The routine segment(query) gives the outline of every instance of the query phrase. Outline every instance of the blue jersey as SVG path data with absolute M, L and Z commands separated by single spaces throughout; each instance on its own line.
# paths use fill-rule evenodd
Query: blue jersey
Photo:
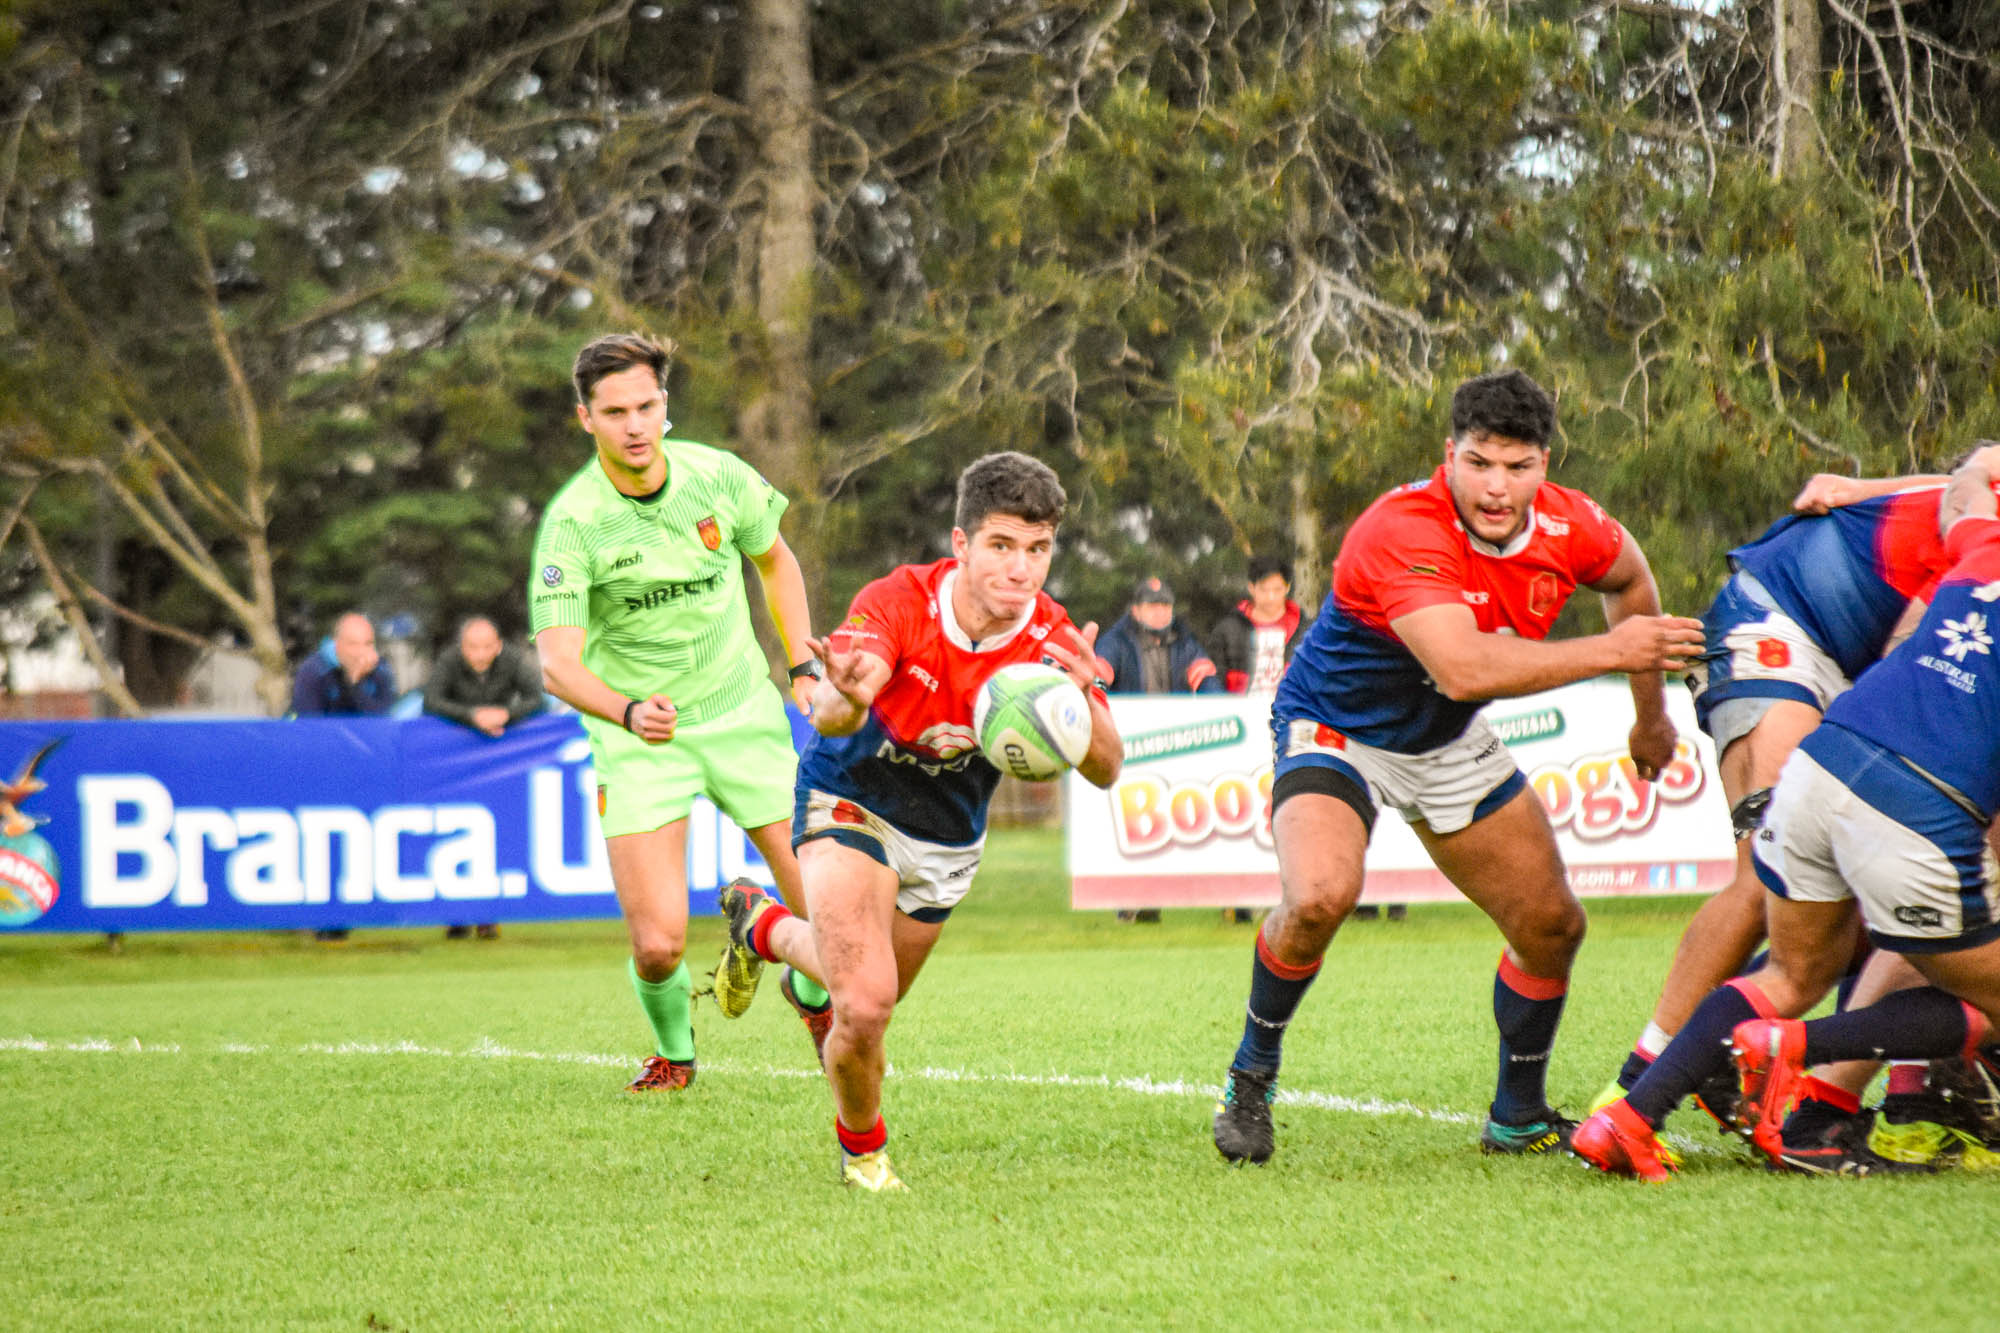
M 2000 802 L 2000 665 L 1994 657 L 1996 602 L 2000 602 L 2000 519 L 1968 518 L 1956 522 L 1942 545 L 1953 562 L 1935 589 L 1924 617 L 1914 633 L 1829 706 L 1825 726 L 1841 728 L 1901 757 L 1969 799 L 1989 821 Z
M 1729 552 L 1730 566 L 1755 578 L 1770 594 L 1778 609 L 1794 620 L 1853 680 L 1874 663 L 1910 600 L 1928 598 L 1948 563 L 1937 526 L 1941 484 L 1879 497 L 1813 516 L 1790 516 L 1778 521 L 1756 540 Z
M 1429 480 L 1401 487 L 1377 499 L 1349 529 L 1340 548 L 1330 593 L 1279 685 L 1273 711 L 1275 719 L 1310 719 L 1370 746 L 1410 755 L 1434 749 L 1462 735 L 1484 703 L 1452 700 L 1437 689 L 1420 661 L 1397 636 L 1392 622 L 1414 611 L 1441 604 L 1466 605 L 1480 632 L 1544 639 L 1575 588 L 1600 582 L 1615 562 L 1625 542 L 1623 528 L 1583 493 L 1546 482 L 1538 490 L 1524 530 L 1504 550 L 1477 539 L 1461 525 L 1441 467 Z

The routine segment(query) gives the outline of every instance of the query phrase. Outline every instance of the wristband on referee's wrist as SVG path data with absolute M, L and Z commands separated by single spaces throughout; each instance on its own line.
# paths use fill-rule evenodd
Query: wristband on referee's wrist
M 639 704 L 639 700 L 628 700 L 626 707 L 623 714 L 622 724 L 625 730 L 632 732 L 632 712 Z
M 818 658 L 814 657 L 788 668 L 788 678 L 794 682 L 806 677 L 818 680 L 824 679 L 824 670 Z

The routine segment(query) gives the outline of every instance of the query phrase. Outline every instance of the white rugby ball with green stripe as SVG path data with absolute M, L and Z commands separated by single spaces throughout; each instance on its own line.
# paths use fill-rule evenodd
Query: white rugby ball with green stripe
M 1000 668 L 981 686 L 975 701 L 973 724 L 983 753 L 999 771 L 1029 781 L 1050 780 L 1071 768 L 1087 753 L 1091 732 L 1090 710 L 1082 693 L 1065 672 L 1043 663 L 1015 663 Z

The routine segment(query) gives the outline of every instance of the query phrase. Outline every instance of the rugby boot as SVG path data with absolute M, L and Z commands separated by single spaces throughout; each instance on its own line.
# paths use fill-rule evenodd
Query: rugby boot
M 1221 1154 L 1228 1162 L 1262 1164 L 1274 1153 L 1274 1129 L 1270 1106 L 1275 1096 L 1276 1072 L 1232 1069 L 1228 1073 L 1220 1100 L 1215 1104 L 1212 1139 Z
M 1568 1149 L 1577 1123 L 1545 1107 L 1540 1117 L 1522 1125 L 1508 1125 L 1489 1118 L 1480 1135 L 1480 1149 L 1483 1154 L 1538 1155 L 1561 1152 Z
M 1576 1127 L 1568 1140 L 1571 1151 L 1595 1168 L 1609 1174 L 1629 1176 L 1655 1183 L 1671 1180 L 1675 1167 L 1665 1159 L 1664 1147 L 1654 1129 L 1620 1097 Z
M 1753 1019 L 1737 1025 L 1731 1035 L 1732 1062 L 1739 1075 L 1742 1101 L 1739 1113 L 1754 1145 L 1776 1164 L 1782 1157 L 1782 1126 L 1805 1080 L 1803 1060 L 1806 1042 L 1804 1022 L 1794 1019 Z
M 642 1093 L 685 1090 L 696 1078 L 696 1062 L 692 1059 L 684 1062 L 671 1060 L 659 1054 L 646 1058 L 638 1076 L 624 1090 L 629 1093 Z
M 830 1000 L 823 1008 L 815 1010 L 808 1007 L 799 999 L 794 988 L 795 970 L 787 964 L 780 973 L 779 985 L 780 993 L 800 1017 L 813 1042 L 818 1062 L 824 1067 L 824 1046 L 833 1023 Z
M 872 1193 L 904 1192 L 907 1188 L 894 1172 L 885 1147 L 866 1153 L 853 1155 L 841 1149 L 841 1179 L 843 1184 Z
M 1800 1173 L 1851 1177 L 1926 1170 L 1886 1160 L 1872 1151 L 1867 1143 L 1874 1118 L 1872 1111 L 1847 1112 L 1821 1101 L 1804 1100 L 1786 1120 L 1781 1131 L 1781 1154 L 1773 1167 Z
M 738 878 L 725 885 L 717 901 L 728 923 L 728 938 L 713 977 L 713 992 L 718 1008 L 726 1018 L 738 1018 L 751 1006 L 765 962 L 751 946 L 752 933 L 759 918 L 779 905 L 750 880 Z

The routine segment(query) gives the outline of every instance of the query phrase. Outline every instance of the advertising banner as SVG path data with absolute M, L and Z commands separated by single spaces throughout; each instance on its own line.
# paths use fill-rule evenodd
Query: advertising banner
M 1106 792 L 1072 774 L 1065 778 L 1067 849 L 1074 907 L 1084 909 L 1177 906 L 1270 906 L 1280 899 L 1268 811 L 1273 759 L 1268 696 L 1118 696 L 1111 698 L 1127 755 L 1120 779 Z M 1583 896 L 1715 892 L 1734 875 L 1734 844 L 1710 741 L 1696 729 L 1685 690 L 1669 685 L 1669 712 L 1680 734 L 1675 761 L 1655 783 L 1638 781 L 1625 746 L 1633 718 L 1629 688 L 1622 678 L 1604 678 L 1529 697 L 1494 702 L 1485 711 L 1549 813 L 1574 891 Z M 1417 837 L 1395 810 L 1379 811 L 1365 862 L 1364 903 L 1402 903 L 1454 899 L 1457 891 L 1432 866 Z
M 494 739 L 436 718 L 255 721 L 59 721 L 0 724 L 0 935 L 8 931 L 97 931 L 326 928 L 616 917 L 618 913 L 597 821 L 595 778 L 582 725 L 573 714 L 532 717 Z M 718 887 L 740 874 L 770 886 L 769 872 L 746 837 L 706 801 L 698 800 L 690 819 L 688 857 L 691 911 L 713 913 Z

